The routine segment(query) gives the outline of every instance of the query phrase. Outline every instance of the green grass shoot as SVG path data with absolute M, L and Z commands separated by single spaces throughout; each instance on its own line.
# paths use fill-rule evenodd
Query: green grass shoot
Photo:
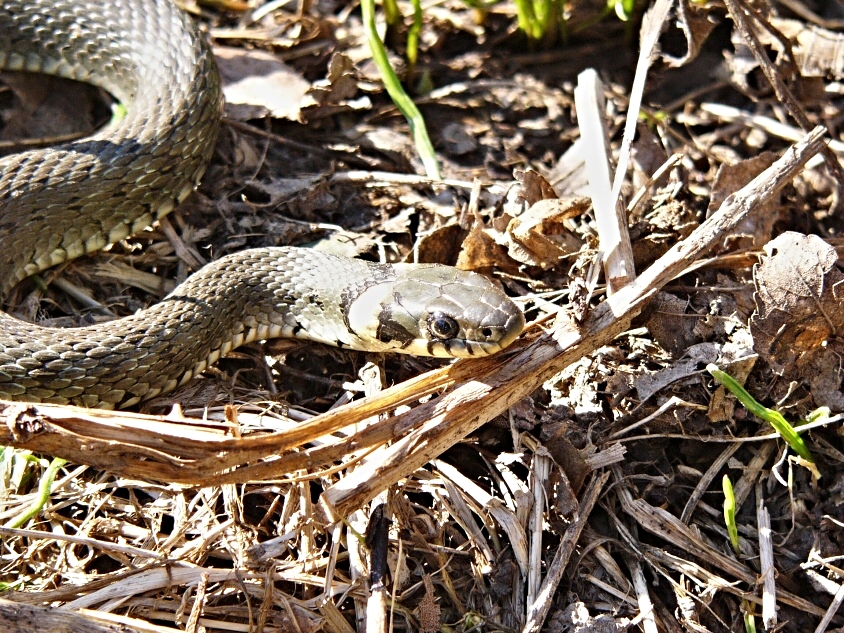
M 736 499 L 731 481 L 727 475 L 723 475 L 722 486 L 724 494 L 724 514 L 725 522 L 732 548 L 737 555 L 740 554 L 739 538 L 736 520 Z
M 409 122 L 414 143 L 424 166 L 428 177 L 435 180 L 441 180 L 440 172 L 433 146 L 430 140 L 424 120 L 416 105 L 404 90 L 389 61 L 386 49 L 377 31 L 375 16 L 374 0 L 361 0 L 361 6 L 364 26 L 367 39 L 375 64 L 380 73 L 387 92 L 399 110 Z
M 564 16 L 562 0 L 515 0 L 518 27 L 525 35 L 529 42 L 548 45 L 555 43 L 563 29 Z
M 793 450 L 808 463 L 815 464 L 814 460 L 807 446 L 791 424 L 778 412 L 763 406 L 759 403 L 733 378 L 728 374 L 722 371 L 715 365 L 710 363 L 707 367 L 707 371 L 739 400 L 746 409 L 756 416 L 768 422 Z
M 49 499 L 52 485 L 59 470 L 67 463 L 66 460 L 54 457 L 40 479 L 38 493 L 34 501 L 30 506 L 7 522 L 4 527 L 11 528 L 18 528 L 24 525 L 41 511 Z
M 724 514 L 725 522 L 731 545 L 737 556 L 740 556 L 740 547 L 738 531 L 736 520 L 736 514 L 737 504 L 731 480 L 726 474 L 722 479 L 722 487 L 724 495 Z M 753 606 L 749 600 L 743 598 L 742 602 L 743 608 L 743 619 L 746 633 L 756 633 L 755 620 L 752 610 Z

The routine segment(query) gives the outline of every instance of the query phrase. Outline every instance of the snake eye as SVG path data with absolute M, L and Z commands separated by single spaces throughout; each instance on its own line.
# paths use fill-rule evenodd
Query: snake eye
M 454 318 L 439 313 L 435 313 L 428 319 L 428 328 L 431 335 L 438 340 L 446 340 L 453 339 L 459 332 L 459 326 L 457 322 Z

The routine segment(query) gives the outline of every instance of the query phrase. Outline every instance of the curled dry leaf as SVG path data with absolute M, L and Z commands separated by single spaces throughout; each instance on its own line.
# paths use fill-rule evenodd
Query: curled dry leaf
M 717 24 L 716 20 L 711 17 L 711 8 L 686 0 L 682 0 L 678 3 L 676 15 L 676 24 L 682 31 L 686 41 L 687 50 L 682 56 L 673 56 L 664 50 L 660 52 L 663 59 L 671 66 L 677 68 L 684 66 L 697 57 L 702 47 Z
M 427 263 L 435 263 L 450 264 L 458 259 L 467 232 L 457 224 L 449 224 L 430 231 L 418 239 L 415 249 L 409 255 L 407 261 L 415 261 Z M 471 258 L 467 263 L 471 266 L 475 266 L 478 262 Z
M 507 228 L 507 243 L 509 256 L 518 262 L 543 268 L 554 267 L 562 258 L 579 251 L 582 245 L 582 239 L 566 227 L 565 221 L 582 214 L 590 207 L 591 203 L 588 198 L 572 198 L 564 200 L 556 199 L 544 199 L 533 204 L 524 214 L 511 220 Z
M 837 255 L 835 249 L 816 236 L 787 231 L 770 242 L 764 248 L 766 255 L 754 270 L 756 309 L 750 323 L 756 351 L 780 374 L 790 367 L 805 354 L 821 347 L 828 338 L 841 331 L 844 320 L 839 285 L 844 277 L 836 267 Z
M 464 270 L 481 270 L 496 267 L 505 270 L 510 270 L 514 269 L 504 250 L 497 242 L 498 232 L 493 229 L 485 227 L 479 219 L 472 227 L 463 241 L 459 256 L 457 260 L 456 266 Z
M 517 178 L 521 183 L 521 190 L 519 194 L 522 200 L 531 206 L 542 200 L 550 200 L 559 198 L 553 187 L 546 178 L 534 170 L 529 169 L 524 171 L 521 175 L 517 174 Z
M 305 122 L 333 115 L 340 111 L 356 107 L 352 102 L 358 91 L 358 76 L 356 64 L 346 55 L 341 53 L 335 53 L 331 58 L 328 65 L 328 72 L 325 79 L 314 82 L 302 99 L 302 110 L 300 114 L 301 122 Z M 368 98 L 356 105 L 368 105 Z
M 661 347 L 676 357 L 680 357 L 689 346 L 697 342 L 698 338 L 695 332 L 695 321 L 687 316 L 689 301 L 666 292 L 659 292 L 653 301 L 651 312 L 647 322 L 648 330 Z

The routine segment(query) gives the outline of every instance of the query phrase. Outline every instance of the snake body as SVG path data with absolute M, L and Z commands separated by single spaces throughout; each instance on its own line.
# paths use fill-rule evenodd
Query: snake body
M 240 344 L 281 336 L 293 336 L 366 351 L 393 351 L 436 356 L 468 356 L 492 353 L 510 344 L 525 326 L 522 312 L 487 278 L 448 267 L 429 265 L 388 265 L 337 257 L 293 246 L 251 249 L 218 259 L 193 275 L 159 303 L 128 317 L 95 326 L 63 329 L 41 327 L 0 312 L 0 399 L 67 403 L 106 408 L 125 407 L 177 387 Z M 32 71 L 77 79 L 102 87 L 126 107 L 126 117 L 86 139 L 0 159 L 0 293 L 4 296 L 23 278 L 134 234 L 169 212 L 196 187 L 213 153 L 222 101 L 219 77 L 207 41 L 187 17 L 168 0 L 112 0 L 103 3 L 72 0 L 5 0 L 0 7 L 0 69 Z

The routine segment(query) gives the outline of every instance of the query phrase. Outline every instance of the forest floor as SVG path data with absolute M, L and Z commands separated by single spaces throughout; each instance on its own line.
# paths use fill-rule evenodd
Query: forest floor
M 247 8 L 239 3 L 187 6 L 209 32 L 224 80 L 227 105 L 214 159 L 197 193 L 149 231 L 21 284 L 7 305 L 17 315 L 60 327 L 106 320 L 152 305 L 202 264 L 244 248 L 293 244 L 376 261 L 452 263 L 492 277 L 525 310 L 529 324 L 521 339 L 497 356 L 456 361 L 370 354 L 287 340 L 245 345 L 179 390 L 120 414 L 44 405 L 3 404 L 1 521 L 0 620 L 5 631 L 512 631 L 744 631 L 753 619 L 758 631 L 844 631 L 844 615 L 835 614 L 844 596 L 844 447 L 841 436 L 844 310 L 838 249 L 844 247 L 842 132 L 844 16 L 817 15 L 834 3 L 789 0 L 773 4 L 655 2 L 651 14 L 621 21 L 600 2 L 575 5 L 559 38 L 527 45 L 509 1 L 481 12 L 455 0 L 424 5 L 416 64 L 405 57 L 412 6 L 399 2 L 404 19 L 387 37 L 391 61 L 424 117 L 443 179 L 427 177 L 406 121 L 386 93 L 372 59 L 357 4 L 331 1 Z M 50 137 L 99 125 L 107 109 L 94 89 L 25 75 L 3 75 L 9 90 L 0 94 L 5 136 Z M 807 453 L 801 456 L 712 378 L 712 364 L 734 377 L 754 398 L 802 429 Z M 732 545 L 724 516 L 725 477 L 733 483 L 738 540 Z M 14 521 L 36 501 L 43 481 L 53 486 L 34 518 Z

